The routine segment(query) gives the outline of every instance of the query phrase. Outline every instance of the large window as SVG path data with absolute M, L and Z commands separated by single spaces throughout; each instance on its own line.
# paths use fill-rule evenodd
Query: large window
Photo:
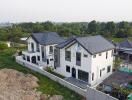
M 78 79 L 88 82 L 88 76 L 89 76 L 88 72 L 85 72 L 81 70 L 78 70 Z
M 70 74 L 70 66 L 67 66 L 66 64 L 66 72 L 69 72 Z
M 111 66 L 108 66 L 107 68 L 107 72 L 108 74 L 111 70 Z
M 31 51 L 34 52 L 34 43 L 31 43 Z
M 70 61 L 71 61 L 71 51 L 65 51 L 65 60 Z
M 39 44 L 36 44 L 37 52 L 40 52 Z
M 82 66 L 81 65 L 81 53 L 80 52 L 76 52 L 76 65 Z
M 52 54 L 53 52 L 53 46 L 50 46 L 49 49 L 49 53 Z

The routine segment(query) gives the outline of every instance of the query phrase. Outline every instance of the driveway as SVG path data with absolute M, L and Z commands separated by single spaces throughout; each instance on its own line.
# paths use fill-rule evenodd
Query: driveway
M 74 78 L 73 77 L 70 77 L 63 79 L 67 81 L 68 81 L 68 82 L 77 86 L 83 89 L 87 89 L 87 87 L 88 83 Z

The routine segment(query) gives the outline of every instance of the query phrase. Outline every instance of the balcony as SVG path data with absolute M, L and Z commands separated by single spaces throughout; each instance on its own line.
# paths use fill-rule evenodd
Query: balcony
M 32 56 L 36 56 L 38 53 L 39 52 L 29 51 L 22 51 L 22 54 Z

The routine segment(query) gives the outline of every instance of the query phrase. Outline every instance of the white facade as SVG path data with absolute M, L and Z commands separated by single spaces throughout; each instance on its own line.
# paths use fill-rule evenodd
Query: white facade
M 39 66 L 48 67 L 46 66 L 55 68 L 54 71 L 66 77 L 73 77 L 77 79 L 81 80 L 88 83 L 88 85 L 92 86 L 96 85 L 100 83 L 106 78 L 110 75 L 112 74 L 113 60 L 113 49 L 112 49 L 95 54 L 94 55 L 92 54 L 78 43 L 74 41 L 68 44 L 68 45 L 61 49 L 59 49 L 59 52 L 55 53 L 55 55 L 59 55 L 59 58 L 57 58 L 59 61 L 59 66 L 54 66 L 56 65 L 54 57 L 54 49 L 56 49 L 56 45 L 58 44 L 48 45 L 41 45 L 36 42 L 32 37 L 29 37 L 27 40 L 28 51 L 23 51 L 23 55 L 22 56 L 25 61 L 30 62 Z M 70 53 L 70 61 L 66 59 L 66 51 L 69 51 Z
M 78 76 L 78 70 L 80 70 L 84 72 L 88 73 L 88 83 L 89 85 L 93 85 L 97 84 L 105 78 L 109 76 L 112 72 L 113 60 L 112 50 L 110 50 L 96 54 L 96 57 L 93 56 L 95 55 L 92 55 L 85 49 L 80 45 L 77 43 L 74 44 L 70 46 L 70 44 L 64 48 L 62 49 L 60 49 L 60 66 L 55 69 L 55 71 L 67 77 L 72 77 L 72 68 L 75 68 L 76 72 L 76 78 L 79 79 Z M 76 65 L 76 52 L 80 52 L 81 54 L 81 64 L 80 66 Z M 65 60 L 65 51 L 70 51 L 71 53 L 71 61 L 69 61 Z M 70 72 L 67 72 L 66 70 L 66 66 L 70 66 Z M 110 72 L 107 73 L 107 68 L 108 66 L 112 66 L 110 68 Z M 107 58 L 106 60 L 106 52 L 108 52 Z M 100 71 L 101 69 L 101 73 L 102 73 L 100 77 Z M 94 74 L 93 77 L 93 81 L 92 78 L 92 74 Z
M 27 44 L 28 50 L 27 51 L 23 51 L 23 55 L 25 56 L 25 60 L 27 60 L 27 56 L 31 57 L 30 58 L 30 62 L 32 63 L 32 57 L 35 57 L 36 61 L 35 65 L 36 64 L 46 67 L 44 66 L 54 66 L 54 52 L 54 48 L 56 44 L 50 45 L 41 45 L 36 42 L 32 37 L 29 37 L 27 40 Z M 53 51 L 53 52 L 50 52 L 50 48 L 52 45 Z M 33 48 L 32 46 L 33 44 Z M 42 53 L 43 50 L 43 54 Z M 41 56 L 43 55 L 43 57 Z

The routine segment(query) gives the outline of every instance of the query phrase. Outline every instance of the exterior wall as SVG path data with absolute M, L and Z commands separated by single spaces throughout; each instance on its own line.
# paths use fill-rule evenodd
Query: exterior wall
M 98 52 L 98 54 L 96 54 L 96 58 L 95 59 L 92 55 L 92 68 L 91 72 L 94 73 L 94 80 L 92 81 L 91 79 L 91 84 L 97 84 L 107 77 L 111 74 L 112 74 L 113 60 L 114 56 L 113 58 L 112 50 L 107 51 L 108 53 L 107 60 L 106 57 L 106 52 L 102 52 L 100 57 Z M 107 73 L 107 67 L 110 66 L 111 66 L 111 69 L 109 73 Z M 104 69 L 102 72 L 101 78 L 100 75 L 100 70 L 103 69 L 104 68 Z
M 66 61 L 65 58 L 65 48 L 61 49 L 60 50 L 60 67 L 57 67 L 57 69 L 55 71 L 67 77 L 71 77 L 72 75 L 72 68 L 75 68 L 76 70 L 76 77 L 78 80 L 78 69 L 79 69 L 86 72 L 90 73 L 91 69 L 91 55 L 83 48 L 79 45 L 79 46 L 78 48 L 78 43 L 75 43 L 75 44 L 68 48 L 67 51 L 71 51 L 71 61 Z M 80 52 L 81 54 L 81 66 L 76 65 L 76 52 Z M 70 66 L 70 73 L 68 72 L 66 72 L 66 65 Z M 84 57 L 84 54 L 88 55 L 86 56 L 88 57 Z M 90 79 L 90 74 L 89 77 Z
M 27 41 L 28 47 L 28 51 L 32 51 L 31 47 L 31 43 L 35 44 L 34 45 L 34 50 L 36 54 L 35 57 L 36 55 L 36 60 L 39 65 L 44 66 L 50 66 L 54 67 L 54 51 L 55 45 L 56 45 L 58 44 L 49 45 L 40 45 L 39 43 L 39 50 L 40 50 L 38 53 L 37 48 L 36 44 L 37 46 L 37 44 L 32 37 L 29 37 Z M 42 59 L 42 49 L 41 49 L 42 46 L 44 47 L 43 50 L 44 48 L 45 60 Z M 53 52 L 51 55 L 49 52 L 49 47 L 52 46 L 53 46 Z M 37 56 L 40 56 L 40 61 L 38 61 Z M 47 59 L 49 59 L 49 64 L 47 64 Z M 29 55 L 30 55 L 30 54 L 29 53 Z M 27 56 L 27 55 L 26 54 L 26 56 Z
M 28 51 L 31 51 L 31 43 L 34 43 L 34 49 L 36 52 L 36 44 L 37 44 L 32 37 L 30 37 L 27 39 Z
M 75 44 L 71 46 L 67 49 L 65 48 L 61 49 L 60 50 L 60 67 L 58 67 L 54 70 L 57 72 L 67 77 L 71 77 L 72 75 L 72 68 L 74 67 L 76 70 L 76 77 L 78 80 L 78 69 L 80 69 L 81 70 L 89 73 L 89 78 L 88 83 L 92 86 L 100 83 L 100 82 L 111 74 L 112 74 L 113 59 L 112 50 L 109 50 L 108 53 L 108 57 L 106 60 L 106 52 L 102 52 L 100 57 L 98 52 L 98 54 L 96 54 L 96 58 L 93 58 L 93 55 L 89 54 L 83 47 L 80 46 L 78 49 L 78 43 L 75 43 Z M 76 54 L 77 50 L 79 52 L 81 52 L 81 66 L 77 66 L 76 63 Z M 65 58 L 65 49 L 68 51 L 71 51 L 71 61 L 66 61 Z M 68 72 L 66 72 L 66 65 L 70 66 L 70 73 Z M 110 66 L 111 66 L 111 70 L 108 74 L 107 71 L 107 67 Z M 102 76 L 100 78 L 100 70 L 102 69 L 105 68 L 104 72 L 103 70 L 102 72 Z M 92 73 L 94 73 L 94 78 L 92 81 Z M 84 57 L 84 54 L 88 55 L 88 57 Z

